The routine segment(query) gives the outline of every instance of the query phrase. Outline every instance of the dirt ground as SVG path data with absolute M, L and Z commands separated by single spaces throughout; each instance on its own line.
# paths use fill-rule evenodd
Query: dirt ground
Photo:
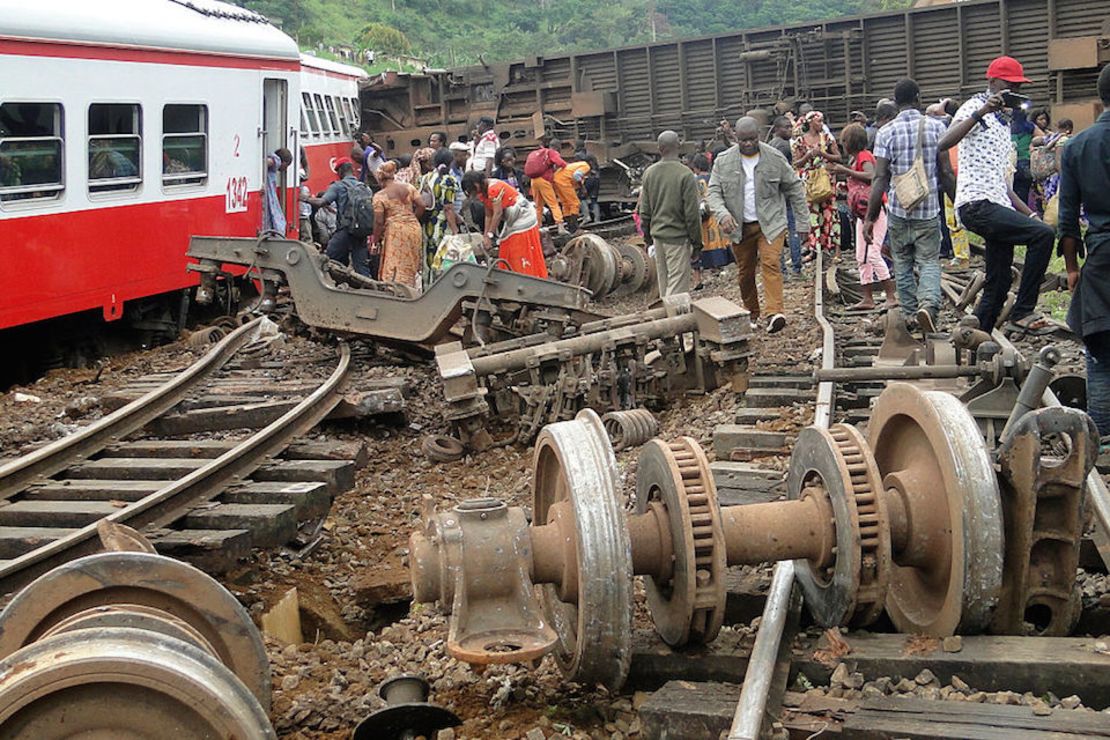
M 550 657 L 537 667 L 493 666 L 479 673 L 447 656 L 444 646 L 448 621 L 432 605 L 409 605 L 407 536 L 421 524 L 421 500 L 427 494 L 440 509 L 477 496 L 494 496 L 514 505 L 530 506 L 530 447 L 502 448 L 447 464 L 428 462 L 419 449 L 423 435 L 447 432 L 442 398 L 433 367 L 380 350 L 372 357 L 362 356 L 360 373 L 405 377 L 412 389 L 403 423 L 393 426 L 368 423 L 331 423 L 311 435 L 318 440 L 365 439 L 371 452 L 369 464 L 359 473 L 356 488 L 337 498 L 325 525 L 326 535 L 319 547 L 300 557 L 281 551 L 256 551 L 248 562 L 222 579 L 257 619 L 292 587 L 298 588 L 304 643 L 285 645 L 267 637 L 273 675 L 273 722 L 281 738 L 347 738 L 358 721 L 383 705 L 376 692 L 382 680 L 401 673 L 420 673 L 432 683 L 432 701 L 456 711 L 464 723 L 453 731 L 456 738 L 576 737 L 615 740 L 640 734 L 636 711 L 644 694 L 613 695 L 567 684 Z M 155 350 L 114 357 L 95 370 L 56 371 L 33 385 L 0 395 L 0 458 L 16 455 L 37 443 L 65 435 L 102 414 L 95 398 L 145 373 L 184 368 L 199 354 L 180 343 Z M 812 287 L 808 281 L 786 281 L 787 329 L 769 337 L 761 327 L 753 334 L 751 373 L 807 375 L 819 361 L 820 332 L 812 316 Z M 720 389 L 710 394 L 679 399 L 660 415 L 662 437 L 685 435 L 696 438 L 712 457 L 712 431 L 717 425 L 732 422 L 739 402 L 729 389 Z M 705 288 L 694 296 L 720 294 L 740 303 L 734 265 L 704 274 Z M 643 293 L 599 306 L 613 314 L 644 309 L 654 296 Z M 793 432 L 811 420 L 810 410 L 798 409 L 764 425 Z M 618 454 L 618 465 L 628 487 L 634 479 L 636 450 Z M 738 642 L 751 639 L 750 625 L 726 625 L 720 640 Z M 636 624 L 648 626 L 640 588 Z M 786 458 L 761 461 L 782 468 Z

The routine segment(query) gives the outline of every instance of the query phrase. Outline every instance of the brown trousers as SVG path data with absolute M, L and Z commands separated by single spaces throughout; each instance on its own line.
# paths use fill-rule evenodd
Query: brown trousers
M 781 272 L 780 257 L 783 248 L 785 233 L 781 234 L 772 242 L 765 238 L 758 223 L 744 223 L 741 242 L 730 244 L 738 269 L 738 280 L 742 299 L 745 306 L 750 313 L 752 322 L 757 320 L 761 313 L 755 277 L 757 258 L 761 269 L 765 303 L 768 316 L 783 312 L 783 277 Z

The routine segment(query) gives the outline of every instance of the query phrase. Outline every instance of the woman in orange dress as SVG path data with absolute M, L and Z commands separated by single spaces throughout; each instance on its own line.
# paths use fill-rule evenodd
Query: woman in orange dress
M 495 235 L 498 240 L 498 257 L 513 271 L 542 278 L 548 277 L 541 244 L 535 208 L 512 186 L 500 180 L 487 177 L 484 172 L 471 171 L 465 174 L 463 180 L 463 190 L 469 198 L 477 198 L 484 204 L 486 229 L 483 238 L 487 253 L 491 253 Z
M 377 179 L 382 188 L 373 196 L 374 218 L 374 230 L 370 243 L 381 246 L 382 252 L 379 278 L 384 281 L 401 283 L 418 291 L 421 287 L 423 243 L 423 231 L 418 220 L 424 209 L 416 188 L 409 184 L 396 181 L 397 164 L 391 161 L 382 164 L 377 173 Z

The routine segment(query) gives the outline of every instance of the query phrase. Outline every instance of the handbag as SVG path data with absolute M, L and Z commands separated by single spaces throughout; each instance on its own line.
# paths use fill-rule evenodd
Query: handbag
M 811 171 L 806 178 L 805 183 L 805 188 L 807 201 L 812 204 L 818 204 L 826 201 L 833 197 L 834 193 L 831 177 L 828 172 L 824 167 L 820 167 Z
M 1054 137 L 1039 147 L 1032 148 L 1030 152 L 1030 171 L 1034 180 L 1041 181 L 1046 180 L 1058 171 L 1057 148 L 1058 137 Z
M 1059 194 L 1057 193 L 1050 198 L 1046 204 L 1043 217 L 1043 222 L 1048 225 L 1054 227 L 1058 226 Z
M 917 140 L 915 146 L 914 160 L 911 166 L 906 172 L 892 177 L 894 192 L 902 209 L 908 212 L 912 210 L 929 195 L 930 189 L 924 164 L 923 155 L 923 144 L 926 119 L 923 114 L 919 120 Z

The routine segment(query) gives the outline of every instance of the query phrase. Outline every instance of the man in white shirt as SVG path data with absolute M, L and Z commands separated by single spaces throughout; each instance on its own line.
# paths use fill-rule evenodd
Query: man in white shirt
M 467 166 L 469 171 L 485 172 L 487 178 L 491 176 L 495 160 L 495 156 L 499 146 L 499 139 L 494 128 L 494 119 L 485 115 L 477 121 L 477 136 L 472 155 Z
M 775 147 L 760 141 L 760 126 L 753 117 L 744 117 L 738 120 L 734 132 L 737 144 L 714 158 L 706 201 L 721 225 L 722 233 L 729 234 L 737 266 L 741 297 L 755 325 L 761 313 L 755 277 L 757 261 L 762 275 L 766 311 L 770 316 L 767 326 L 768 333 L 780 331 L 786 324 L 783 303 L 783 287 L 780 259 L 787 230 L 787 198 L 793 205 L 793 213 L 808 213 L 804 186 L 789 162 Z M 799 232 L 808 233 L 809 219 L 799 219 L 796 225 Z
M 983 330 L 994 330 L 1011 285 L 1014 245 L 1023 243 L 1027 248 L 1020 283 L 1007 328 L 1022 333 L 1052 331 L 1052 323 L 1035 313 L 1040 286 L 1050 260 L 1055 240 L 1054 229 L 1040 221 L 1013 190 L 1014 150 L 1003 92 L 1017 92 L 1022 84 L 1030 82 L 1024 75 L 1022 65 L 1012 57 L 1002 56 L 992 61 L 987 70 L 988 89 L 965 102 L 956 113 L 948 130 L 937 144 L 942 152 L 958 144 L 958 178 L 954 206 L 963 225 L 985 240 L 986 280 L 975 314 Z

